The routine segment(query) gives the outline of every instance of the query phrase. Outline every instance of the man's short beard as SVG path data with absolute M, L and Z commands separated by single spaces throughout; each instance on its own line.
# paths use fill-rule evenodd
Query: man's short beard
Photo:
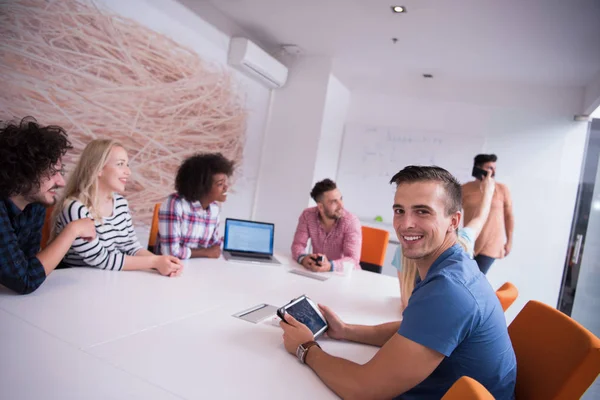
M 36 203 L 41 204 L 47 207 L 52 206 L 53 206 L 57 203 L 57 199 L 56 196 L 52 196 L 52 200 L 51 202 L 47 202 L 46 200 L 46 196 L 41 194 L 41 193 L 38 188 L 38 190 L 36 193 L 27 195 L 25 197 L 29 203 Z M 58 189 L 58 187 L 54 187 L 50 189 L 49 190 L 49 191 Z
M 326 217 L 328 218 L 336 221 L 340 219 L 342 215 L 341 216 L 341 211 L 339 216 L 337 213 L 332 213 L 330 214 L 326 213 Z

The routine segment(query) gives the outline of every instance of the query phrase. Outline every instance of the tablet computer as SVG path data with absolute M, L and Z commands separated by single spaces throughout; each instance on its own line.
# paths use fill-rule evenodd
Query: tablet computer
M 304 295 L 302 295 L 277 310 L 277 314 L 281 319 L 285 321 L 284 314 L 287 313 L 294 317 L 294 318 L 308 327 L 314 335 L 315 339 L 322 335 L 329 328 L 325 318 L 320 311 L 318 307 L 314 302 Z

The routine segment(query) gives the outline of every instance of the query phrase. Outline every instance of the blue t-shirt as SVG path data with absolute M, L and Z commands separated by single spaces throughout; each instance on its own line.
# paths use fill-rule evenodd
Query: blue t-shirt
M 397 399 L 440 399 L 457 379 L 463 376 L 468 376 L 480 382 L 498 400 L 513 399 L 516 379 L 516 360 L 513 348 L 508 334 L 506 322 L 501 305 L 494 291 L 473 260 L 472 261 L 457 243 L 445 252 L 433 263 L 424 280 L 417 279 L 415 288 L 404 311 L 403 318 L 398 334 L 445 355 L 444 359 L 428 378 L 407 392 L 397 397 Z
M 467 247 L 467 253 L 471 259 L 473 258 L 475 239 L 475 231 L 471 228 L 465 227 L 458 230 L 457 234 L 459 238 L 463 239 L 463 240 Z M 401 246 L 397 246 L 392 262 L 392 264 L 398 271 L 402 271 L 401 256 Z

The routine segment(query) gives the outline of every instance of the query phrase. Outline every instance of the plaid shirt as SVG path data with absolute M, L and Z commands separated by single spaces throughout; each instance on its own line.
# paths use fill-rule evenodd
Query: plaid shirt
M 319 216 L 318 207 L 306 208 L 299 218 L 297 227 L 291 249 L 293 258 L 299 262 L 301 257 L 305 255 L 307 243 L 309 239 L 311 240 L 312 250 L 315 254 L 321 253 L 326 255 L 327 259 L 331 261 L 333 270 L 343 270 L 343 261 L 350 261 L 354 263 L 355 269 L 360 269 L 360 260 L 362 244 L 362 230 L 360 221 L 356 216 L 345 210 L 342 217 L 337 221 L 330 232 L 325 232 Z
M 175 193 L 167 197 L 166 201 L 162 203 L 159 213 L 159 228 L 158 241 L 160 254 L 172 255 L 182 259 L 189 259 L 192 253 L 191 249 L 200 248 L 207 248 L 221 243 L 218 233 L 219 219 L 219 207 L 217 203 L 212 203 L 205 211 L 199 202 L 189 202 Z
M 46 275 L 44 268 L 36 256 L 40 250 L 41 232 L 44 222 L 46 210 L 44 206 L 35 203 L 27 205 L 22 211 L 9 199 L 1 199 L 0 204 L 0 283 L 10 289 L 21 294 L 27 294 L 33 292 L 44 282 Z

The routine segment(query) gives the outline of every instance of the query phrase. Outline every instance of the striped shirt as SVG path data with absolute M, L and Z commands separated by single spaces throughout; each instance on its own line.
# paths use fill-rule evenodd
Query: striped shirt
M 93 267 L 118 271 L 123 269 L 125 255 L 132 256 L 142 248 L 135 233 L 127 202 L 123 196 L 113 194 L 113 214 L 109 217 L 104 217 L 101 223 L 95 220 L 96 232 L 96 238 L 90 242 L 77 238 L 61 262 L 61 266 L 68 267 Z M 75 220 L 92 217 L 87 207 L 77 200 L 66 201 L 62 212 L 58 217 L 56 223 L 57 234 L 69 223 Z
M 189 259 L 192 253 L 191 249 L 204 248 L 222 244 L 218 234 L 220 208 L 216 202 L 211 203 L 207 209 L 203 209 L 201 202 L 190 202 L 181 197 L 177 193 L 173 193 L 162 203 L 159 213 L 159 228 L 158 241 L 160 254 L 172 255 L 181 259 Z
M 354 263 L 356 269 L 360 269 L 360 259 L 362 243 L 362 230 L 360 222 L 358 218 L 346 210 L 344 210 L 342 217 L 338 219 L 330 232 L 325 232 L 319 216 L 319 212 L 317 207 L 312 207 L 304 210 L 299 219 L 291 250 L 293 258 L 299 261 L 300 256 L 305 254 L 308 240 L 311 240 L 312 248 L 312 252 L 316 254 L 324 254 L 333 264 L 334 270 L 340 271 L 343 270 L 343 262 L 350 261 Z

